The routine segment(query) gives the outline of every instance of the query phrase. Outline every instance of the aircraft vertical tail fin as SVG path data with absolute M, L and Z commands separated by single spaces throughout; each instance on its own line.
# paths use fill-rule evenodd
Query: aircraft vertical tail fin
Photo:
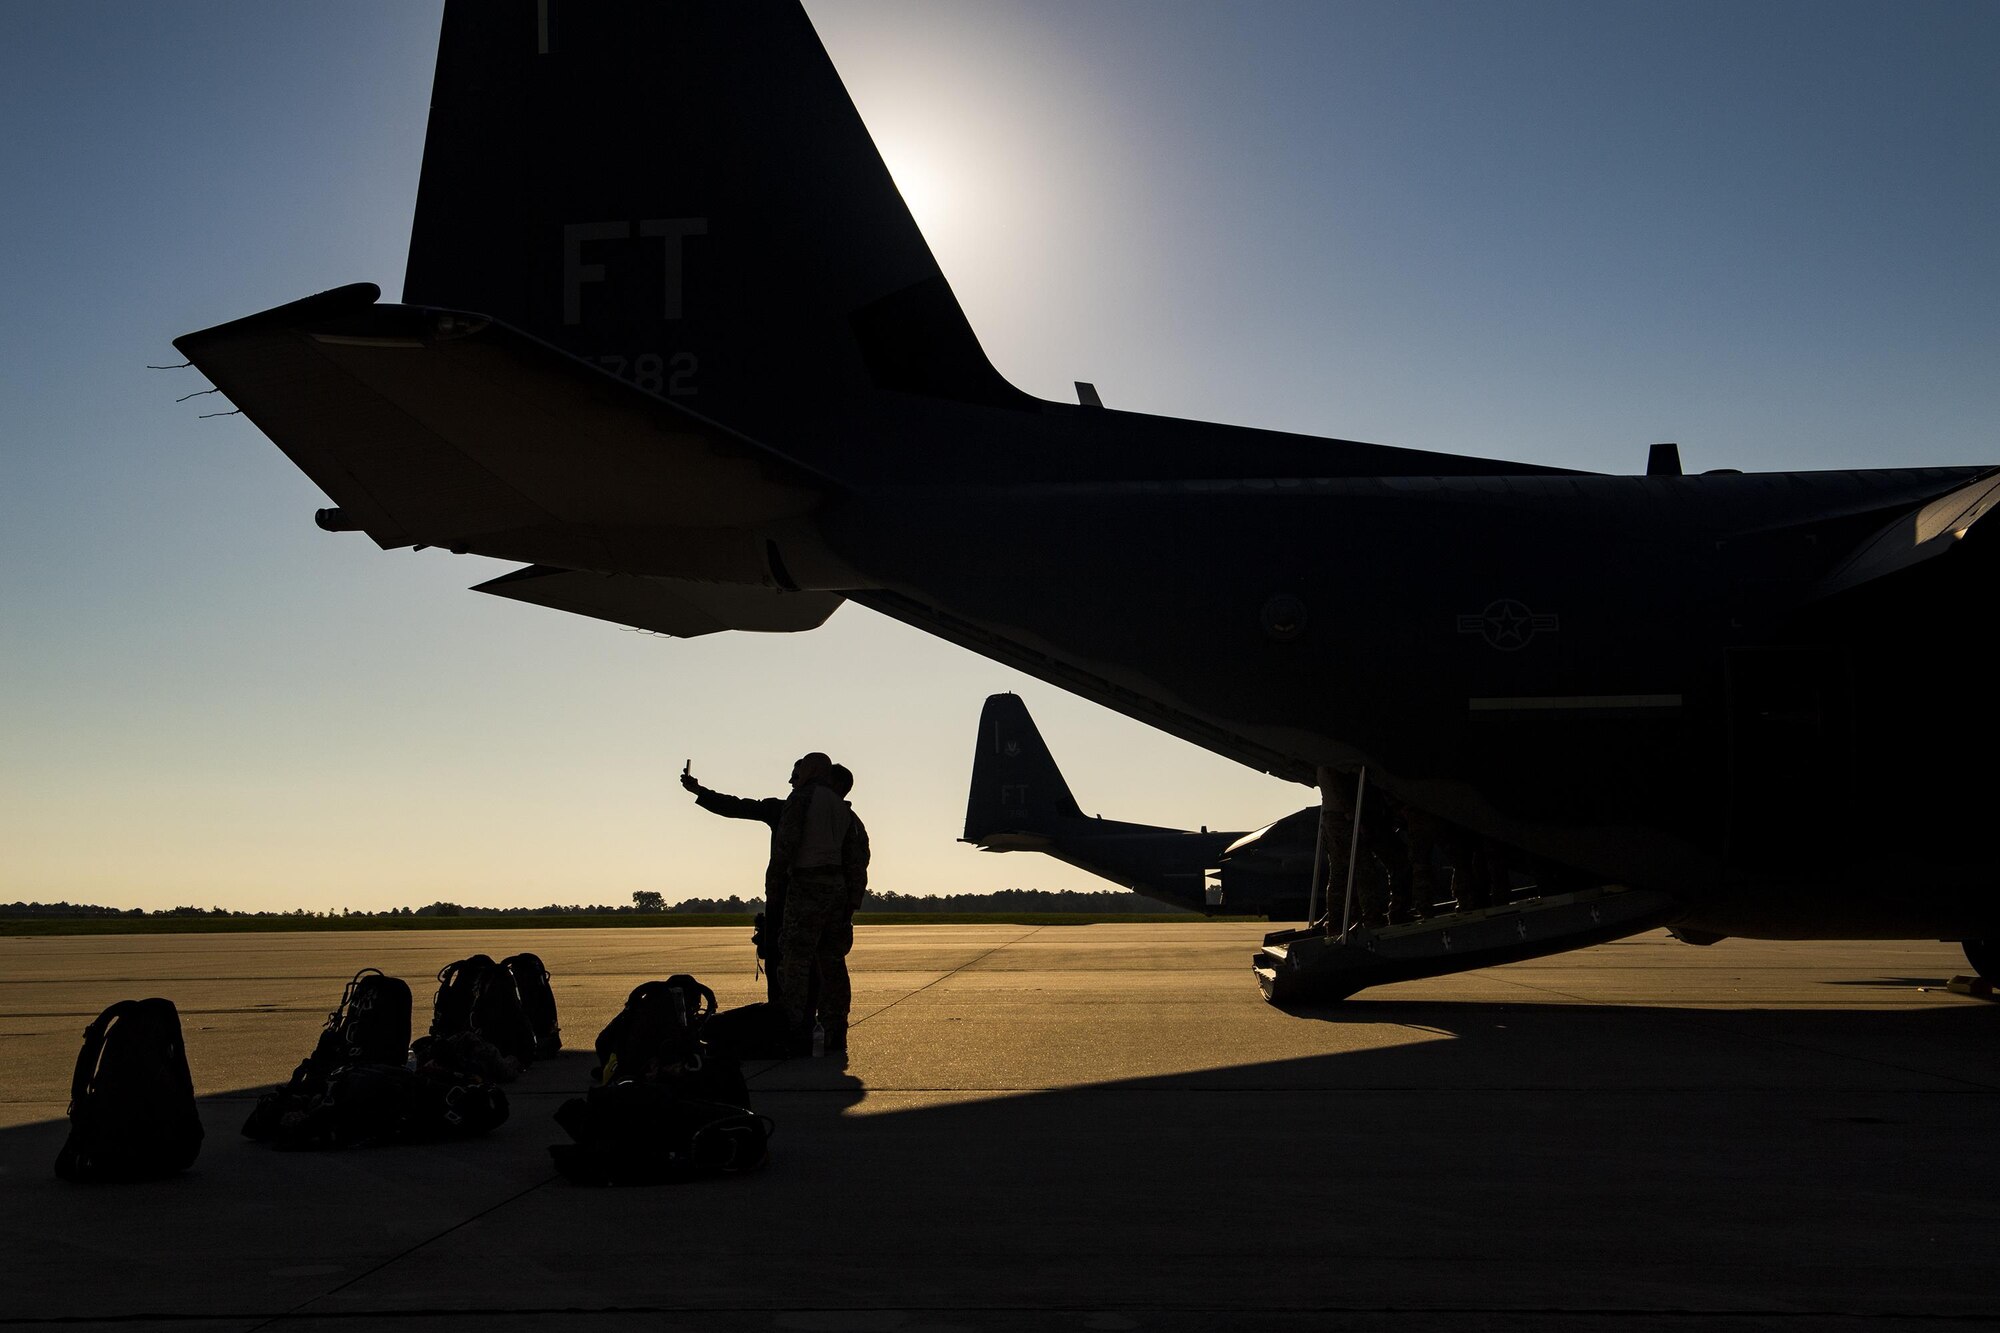
M 1005 693 L 989 696 L 981 713 L 963 840 L 984 844 L 998 834 L 1033 834 L 1053 831 L 1052 825 L 1065 820 L 1080 820 L 1085 818 L 1019 695 Z
M 448 0 L 404 291 L 406 303 L 476 312 L 504 322 L 740 430 L 766 436 L 785 407 L 881 388 L 969 401 L 1027 401 L 991 368 L 798 0 Z

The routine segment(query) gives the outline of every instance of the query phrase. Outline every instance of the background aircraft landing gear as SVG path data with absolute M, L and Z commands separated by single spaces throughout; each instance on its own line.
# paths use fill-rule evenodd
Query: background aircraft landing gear
M 1981 979 L 1991 983 L 2000 983 L 2000 940 L 1962 940 L 1962 947 L 1968 962 Z

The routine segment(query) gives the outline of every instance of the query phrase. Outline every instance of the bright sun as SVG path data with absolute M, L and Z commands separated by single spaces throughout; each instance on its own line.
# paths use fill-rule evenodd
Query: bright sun
M 947 224 L 962 201 L 961 176 L 949 158 L 931 146 L 906 139 L 898 143 L 880 143 L 880 150 L 898 188 L 920 227 L 926 230 Z

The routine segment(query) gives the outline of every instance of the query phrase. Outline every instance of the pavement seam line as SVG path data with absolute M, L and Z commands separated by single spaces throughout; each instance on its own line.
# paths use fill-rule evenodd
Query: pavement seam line
M 1048 927 L 1036 926 L 1015 938 L 1001 943 L 901 996 L 858 1020 L 850 1022 L 849 1031 L 870 1020 L 993 955 L 1039 933 Z M 753 1081 L 799 1057 L 788 1057 L 749 1077 L 746 1081 Z
M 288 1310 L 270 1316 L 248 1329 L 245 1333 L 258 1333 L 272 1324 L 294 1318 L 311 1305 L 329 1298 L 467 1226 L 478 1221 L 559 1179 L 558 1175 L 552 1174 L 522 1189 L 385 1259 L 353 1277 L 309 1298 Z
M 1038 926 L 1031 928 L 1023 934 L 1011 940 L 1003 942 L 896 999 L 876 1010 L 850 1026 L 856 1026 L 882 1014 L 921 993 L 943 982 L 986 959 L 1047 929 L 1047 927 Z

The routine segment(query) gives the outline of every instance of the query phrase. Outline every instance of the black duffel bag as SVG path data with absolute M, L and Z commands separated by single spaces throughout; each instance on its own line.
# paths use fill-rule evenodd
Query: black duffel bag
M 781 1008 L 775 1004 L 758 1002 L 717 1013 L 703 1024 L 700 1035 L 704 1046 L 713 1054 L 737 1061 L 757 1059 L 783 1059 L 802 1054 L 797 1036 L 792 1032 Z
M 555 1167 L 575 1184 L 652 1184 L 756 1170 L 766 1164 L 773 1127 L 770 1119 L 739 1106 L 685 1097 L 663 1084 L 622 1082 L 591 1089 L 585 1096 L 565 1103 L 554 1116 L 575 1142 L 550 1146 Z
M 508 1100 L 499 1085 L 432 1067 L 418 1072 L 396 1065 L 354 1064 L 335 1070 L 328 1076 L 322 1093 L 282 1116 L 273 1134 L 277 1147 L 296 1150 L 358 1147 L 397 1142 L 421 1142 L 477 1136 L 490 1131 L 509 1118 Z

